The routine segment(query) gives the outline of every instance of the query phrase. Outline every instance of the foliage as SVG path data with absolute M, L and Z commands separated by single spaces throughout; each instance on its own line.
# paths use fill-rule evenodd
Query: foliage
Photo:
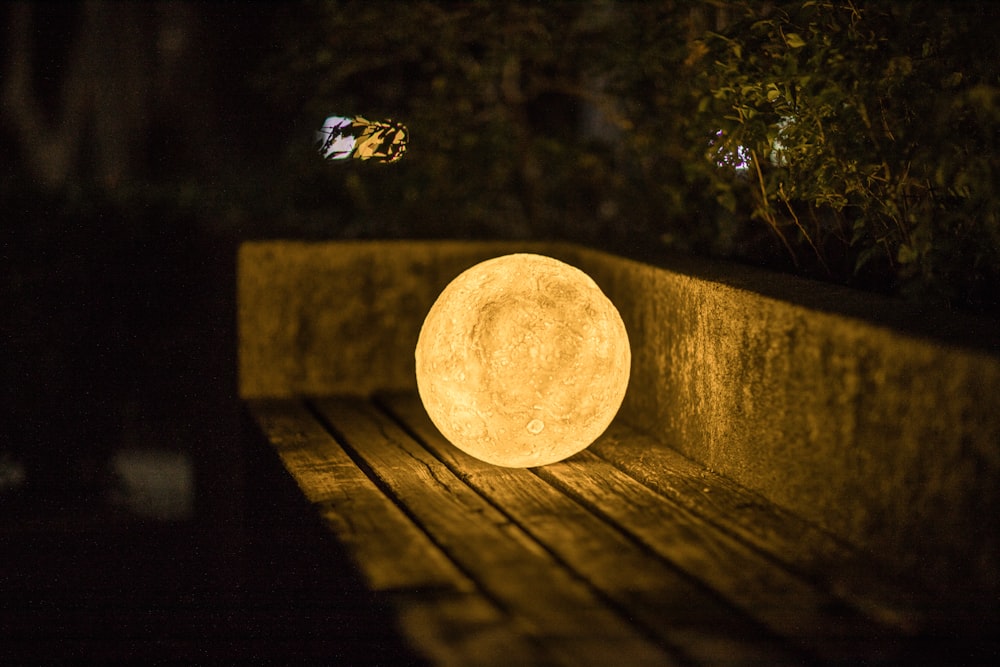
M 753 216 L 769 224 L 795 261 L 842 280 L 874 275 L 915 296 L 985 305 L 1000 276 L 1000 225 L 997 128 L 1000 117 L 1000 89 L 995 57 L 999 43 L 994 27 L 981 18 L 982 5 L 928 3 L 860 3 L 838 0 L 782 3 L 763 13 L 757 3 L 745 3 L 742 20 L 704 41 L 713 64 L 704 77 L 706 94 L 699 103 L 699 116 L 705 124 L 714 119 L 723 133 L 718 148 L 726 156 L 743 147 L 748 154 Z M 728 183 L 715 181 L 720 196 L 728 193 Z
M 995 58 L 999 34 L 985 4 L 893 3 L 839 1 L 704 2 L 396 3 L 345 1 L 310 4 L 311 14 L 289 30 L 284 55 L 259 77 L 277 106 L 300 108 L 303 141 L 291 147 L 283 174 L 273 183 L 286 216 L 311 233 L 346 235 L 567 237 L 627 249 L 661 247 L 732 257 L 862 286 L 989 309 L 1000 278 L 997 141 L 1000 100 Z M 306 138 L 330 112 L 400 120 L 410 129 L 411 149 L 397 166 L 337 169 L 313 159 Z
M 636 75 L 653 76 L 657 67 L 670 67 L 663 57 L 665 47 L 682 51 L 685 42 L 664 26 L 685 12 L 666 2 L 656 10 L 638 5 L 624 12 L 616 3 L 401 3 L 333 2 L 314 5 L 315 13 L 294 35 L 285 56 L 263 78 L 274 95 L 290 104 L 302 99 L 303 122 L 319 123 L 329 113 L 357 113 L 404 122 L 409 127 L 411 151 L 393 168 L 331 169 L 331 165 L 293 162 L 291 188 L 299 188 L 295 201 L 310 201 L 309 209 L 326 217 L 314 225 L 339 226 L 339 233 L 425 235 L 570 237 L 595 242 L 634 239 L 666 232 L 656 221 L 681 208 L 682 194 L 661 192 L 683 186 L 677 157 L 684 152 L 677 133 L 660 131 L 665 118 L 651 124 L 632 115 L 646 112 L 621 96 L 624 86 L 640 85 Z M 671 43 L 648 44 L 648 62 L 639 64 L 631 45 L 667 36 Z

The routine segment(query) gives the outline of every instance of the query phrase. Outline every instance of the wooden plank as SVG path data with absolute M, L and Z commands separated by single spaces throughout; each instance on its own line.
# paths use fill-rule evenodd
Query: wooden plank
M 552 556 L 392 421 L 361 399 L 317 399 L 316 404 L 333 431 L 357 454 L 430 535 L 501 606 L 523 622 L 523 632 L 542 643 L 564 665 L 665 665 L 678 664 L 676 657 L 657 646 L 603 604 L 590 589 L 559 565 Z
M 829 590 L 868 615 L 906 634 L 916 634 L 926 622 L 926 611 L 934 607 L 914 583 L 899 580 L 894 574 L 876 566 L 871 559 L 815 525 L 771 503 L 761 496 L 720 475 L 715 474 L 652 438 L 616 421 L 589 450 L 640 482 L 710 522 L 769 554 L 789 568 L 822 583 Z
M 596 511 L 691 576 L 701 581 L 776 633 L 824 660 L 849 663 L 892 658 L 898 648 L 899 636 L 890 629 L 867 617 L 826 592 L 779 566 L 756 550 L 717 528 L 686 508 L 656 493 L 590 452 L 585 451 L 565 461 L 535 469 L 540 476 Z
M 373 590 L 389 592 L 398 612 L 401 628 L 417 651 L 438 665 L 507 666 L 511 659 L 520 664 L 544 664 L 548 659 L 543 650 L 518 632 L 508 615 L 486 598 L 425 534 L 364 474 L 314 416 L 298 400 L 251 400 L 251 412 L 308 499 L 317 505 L 322 517 L 351 555 Z
M 462 479 L 492 503 L 554 555 L 665 644 L 674 646 L 695 662 L 703 664 L 801 664 L 807 659 L 756 623 L 629 538 L 529 470 L 498 467 L 475 459 L 452 446 L 430 421 L 418 397 L 413 394 L 380 395 L 379 401 L 421 442 Z
M 357 466 L 310 412 L 299 402 L 293 400 L 253 401 L 250 409 L 267 437 L 309 501 L 317 505 L 323 518 L 359 565 L 373 590 L 444 588 L 464 592 L 474 590 L 473 584 Z

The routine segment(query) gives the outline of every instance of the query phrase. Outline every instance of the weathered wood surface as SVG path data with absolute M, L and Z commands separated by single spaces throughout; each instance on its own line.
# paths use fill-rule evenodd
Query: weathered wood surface
M 348 394 L 367 395 L 378 389 L 415 390 L 414 350 L 423 319 L 442 289 L 463 270 L 483 260 L 512 252 L 536 252 L 566 261 L 589 274 L 621 312 L 633 349 L 630 383 L 619 417 L 690 459 L 787 510 L 784 516 L 758 517 L 749 506 L 738 513 L 741 539 L 783 539 L 782 556 L 790 566 L 810 568 L 828 559 L 827 584 L 847 587 L 857 603 L 873 602 L 867 591 L 881 579 L 874 569 L 867 583 L 858 584 L 857 563 L 839 563 L 843 551 L 828 541 L 800 540 L 785 516 L 799 516 L 863 550 L 889 570 L 917 579 L 952 608 L 974 605 L 995 607 L 1000 593 L 1000 335 L 995 322 L 960 317 L 951 311 L 927 312 L 870 295 L 727 264 L 677 258 L 656 266 L 567 243 L 408 241 L 357 242 L 259 241 L 241 245 L 238 272 L 239 392 L 245 398 Z M 908 600 L 871 608 L 888 621 L 906 623 Z M 700 505 L 712 499 L 684 490 L 680 496 Z
M 348 550 L 373 589 L 398 592 L 396 602 L 401 626 L 414 648 L 441 665 L 512 664 L 503 660 L 486 659 L 496 655 L 524 664 L 546 663 L 544 652 L 515 631 L 510 616 L 477 590 L 475 585 L 428 536 L 354 461 L 302 403 L 289 400 L 253 400 L 251 409 L 259 425 L 306 496 L 314 504 L 329 527 Z
M 306 495 L 342 541 L 373 586 L 394 597 L 403 633 L 435 664 L 709 665 L 890 664 L 911 660 L 918 649 L 916 639 L 926 618 L 888 583 L 869 586 L 871 577 L 857 554 L 818 529 L 768 504 L 765 500 L 657 445 L 618 422 L 588 451 L 557 464 L 533 469 L 506 469 L 479 462 L 451 446 L 437 433 L 414 394 L 389 394 L 370 400 L 361 397 L 251 401 L 251 411 Z

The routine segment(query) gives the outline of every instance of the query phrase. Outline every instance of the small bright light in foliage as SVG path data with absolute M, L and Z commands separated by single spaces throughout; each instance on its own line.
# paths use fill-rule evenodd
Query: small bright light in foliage
M 408 139 L 408 131 L 405 126 L 392 120 L 370 121 L 359 116 L 351 117 L 329 116 L 314 137 L 319 152 L 325 159 L 332 160 L 357 159 L 391 163 L 400 159 L 406 151 Z
M 421 399 L 434 424 L 455 446 L 484 461 L 510 467 L 531 467 L 556 462 L 585 449 L 606 429 L 622 404 L 629 378 L 630 346 L 619 312 L 587 274 L 552 258 L 530 254 L 515 254 L 484 261 L 459 275 L 442 292 L 425 319 L 416 348 L 416 378 Z
M 716 148 L 716 164 L 721 167 L 724 166 L 730 166 L 737 171 L 741 172 L 748 170 L 751 157 L 750 152 L 745 146 L 738 146 L 732 151 L 727 151 L 723 145 Z M 724 133 L 720 129 L 715 136 L 720 140 L 724 137 Z M 715 141 L 710 144 L 715 148 Z

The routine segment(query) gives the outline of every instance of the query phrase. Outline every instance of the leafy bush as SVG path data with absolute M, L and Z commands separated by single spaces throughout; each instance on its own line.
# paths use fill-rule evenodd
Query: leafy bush
M 331 112 L 396 118 L 410 128 L 411 149 L 397 166 L 336 169 L 310 158 L 306 139 L 291 150 L 277 200 L 303 230 L 332 235 L 567 237 L 623 249 L 659 246 L 750 261 L 851 284 L 990 309 L 1000 280 L 1000 227 L 997 186 L 1000 89 L 995 61 L 999 35 L 988 4 L 920 2 L 707 2 L 437 3 L 334 2 L 310 5 L 313 13 L 290 29 L 287 49 L 261 78 L 279 104 L 299 106 L 304 122 L 317 126 Z
M 350 234 L 570 237 L 591 242 L 628 242 L 669 233 L 684 239 L 661 221 L 689 214 L 683 196 L 682 158 L 688 152 L 676 131 L 662 132 L 670 118 L 649 119 L 641 101 L 623 94 L 662 73 L 662 88 L 668 88 L 673 50 L 683 59 L 684 39 L 669 26 L 685 12 L 668 3 L 661 7 L 607 3 L 396 3 L 340 2 L 314 5 L 315 15 L 292 28 L 286 54 L 262 77 L 272 94 L 289 108 L 301 100 L 302 118 L 317 125 L 331 112 L 395 118 L 409 126 L 412 148 L 401 162 L 391 167 L 332 169 L 330 165 L 293 161 L 284 185 L 294 190 L 302 225 Z M 293 157 L 305 157 L 309 148 L 301 145 Z M 646 54 L 633 47 L 641 41 Z
M 1000 276 L 1000 219 L 998 215 L 998 122 L 1000 118 L 1000 92 L 995 57 L 998 41 L 995 27 L 981 17 L 982 6 L 964 4 L 816 2 L 781 3 L 765 14 L 748 3 L 739 22 L 704 40 L 713 65 L 704 76 L 706 94 L 698 105 L 701 123 L 717 122 L 722 132 L 719 149 L 725 156 L 741 149 L 748 153 L 752 215 L 770 226 L 796 262 L 845 282 L 874 275 L 910 295 L 987 306 Z M 727 195 L 729 184 L 716 181 L 719 194 Z

